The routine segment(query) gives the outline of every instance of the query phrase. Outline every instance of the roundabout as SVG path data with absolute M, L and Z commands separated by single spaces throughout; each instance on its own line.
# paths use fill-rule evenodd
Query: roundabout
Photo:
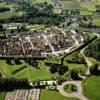
M 61 86 L 60 84 L 57 88 L 62 95 L 68 97 L 75 97 L 80 99 L 81 100 L 89 100 L 83 95 L 82 91 L 83 91 L 81 83 L 81 81 L 68 81 L 64 82 Z M 76 87 L 77 89 L 77 91 L 76 91 L 69 93 L 64 90 L 64 86 L 69 85 L 70 84 Z

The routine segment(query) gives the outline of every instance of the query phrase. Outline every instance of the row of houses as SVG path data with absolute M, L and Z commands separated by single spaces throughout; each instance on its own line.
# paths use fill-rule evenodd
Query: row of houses
M 4 36 L 0 36 L 0 55 L 32 55 L 36 54 L 41 55 L 43 53 L 50 53 L 58 51 L 69 48 L 70 47 L 74 45 L 75 45 L 75 39 L 80 43 L 82 43 L 83 42 L 82 37 L 83 37 L 82 34 L 76 34 L 75 32 L 75 35 L 72 31 L 68 30 L 64 31 L 65 30 L 56 27 L 53 27 L 49 28 L 45 30 L 36 30 L 32 31 L 29 33 L 25 32 L 27 33 L 17 33 L 17 32 L 10 34 L 12 35 Z

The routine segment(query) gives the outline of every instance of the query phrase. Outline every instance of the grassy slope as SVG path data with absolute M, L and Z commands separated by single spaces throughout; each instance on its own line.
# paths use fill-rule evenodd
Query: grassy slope
M 98 0 L 98 2 L 95 0 L 95 2 L 85 3 L 81 3 L 81 7 L 84 9 L 86 9 L 90 11 L 95 11 L 96 10 L 95 5 L 96 5 L 100 4 L 100 0 Z
M 59 92 L 52 91 L 46 90 L 41 90 L 40 99 L 41 100 L 77 100 L 79 99 L 72 98 L 68 98 L 63 96 L 59 94 Z
M 4 13 L 0 13 L 0 19 L 3 19 L 8 18 L 12 16 L 17 15 L 17 13 L 15 12 L 2 12 Z
M 52 78 L 52 74 L 47 70 L 43 69 L 45 70 L 41 69 L 38 69 L 30 67 L 28 68 L 27 68 L 23 70 L 19 73 L 16 74 L 15 77 L 20 78 L 27 78 L 31 80 L 42 80 L 51 79 Z
M 66 57 L 64 61 L 64 64 L 69 67 L 69 69 L 70 71 L 75 69 L 76 70 L 79 72 L 85 72 L 87 68 L 85 64 L 81 64 L 73 63 L 68 63 L 66 60 L 71 58 L 73 56 L 71 55 L 70 55 Z
M 8 76 L 10 76 L 13 71 L 20 67 L 27 64 L 24 63 L 20 65 L 14 65 L 16 64 L 12 65 L 8 65 L 5 60 L 0 60 L 0 71 L 4 74 Z
M 100 18 L 94 18 L 93 20 L 93 24 L 99 26 L 100 26 Z
M 5 92 L 0 92 L 0 100 L 4 100 L 4 98 L 6 94 Z
M 83 83 L 84 90 L 84 94 L 91 100 L 100 100 L 100 76 L 96 77 L 98 76 L 93 76 L 89 78 Z
M 32 68 L 34 67 L 27 65 L 29 64 L 24 63 L 24 62 L 23 60 L 23 64 L 19 65 L 15 65 L 14 63 L 14 65 L 10 65 L 6 64 L 6 61 L 4 60 L 0 60 L 0 72 L 4 73 L 4 75 L 8 76 L 12 76 L 12 72 L 18 68 L 24 66 L 25 65 L 28 67 L 20 71 L 14 75 L 13 76 L 17 78 L 27 78 L 33 80 L 37 80 L 38 79 L 42 80 L 51 79 L 53 75 L 50 73 L 47 67 L 48 66 L 45 66 L 43 62 L 39 62 L 39 65 L 40 69 Z

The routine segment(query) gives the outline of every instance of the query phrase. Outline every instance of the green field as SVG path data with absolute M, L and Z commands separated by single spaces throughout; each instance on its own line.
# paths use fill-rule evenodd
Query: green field
M 9 12 L 4 12 L 0 13 L 0 19 L 5 19 L 9 18 L 13 16 L 21 16 L 25 13 L 20 11 L 18 12 L 13 12 L 7 11 Z
M 93 21 L 93 25 L 100 26 L 100 18 L 94 18 Z
M 5 60 L 0 60 L 0 72 L 4 75 L 9 77 L 22 78 L 26 78 L 33 81 L 34 80 L 44 80 L 51 79 L 53 75 L 50 73 L 47 66 L 45 66 L 44 62 L 41 61 L 41 63 L 40 61 L 38 67 L 40 67 L 40 69 L 37 69 L 29 65 L 23 61 L 22 60 L 22 64 L 20 65 L 15 65 L 17 64 L 12 65 L 8 65 Z M 12 76 L 12 72 L 21 67 L 23 66 L 27 66 L 27 68 L 25 68 L 22 70 L 13 75 Z
M 0 92 L 0 100 L 4 100 L 4 98 L 6 94 L 5 92 Z
M 73 1 L 68 1 L 64 0 L 66 1 L 63 0 L 59 2 L 61 3 L 60 4 L 62 9 L 69 9 L 80 8 L 80 4 L 76 1 L 77 2 Z
M 35 3 L 42 3 L 46 2 L 50 4 L 54 3 L 51 1 L 53 0 L 32 0 L 34 4 Z
M 79 100 L 75 98 L 69 98 L 65 97 L 60 94 L 58 93 L 60 92 L 46 90 L 41 90 L 40 99 L 41 100 Z
M 87 68 L 86 69 L 86 65 L 82 64 L 72 64 L 66 63 L 66 66 L 68 66 L 70 71 L 75 70 L 77 72 L 84 73 L 85 72 Z
M 16 4 L 10 3 L 9 4 L 4 2 L 5 3 L 0 3 L 0 7 L 8 7 L 9 8 L 18 6 Z
M 87 11 L 80 11 L 80 15 L 83 16 L 92 15 L 94 13 Z
M 90 100 L 100 100 L 100 76 L 93 76 L 87 79 L 87 80 L 83 82 L 84 93 L 89 99 Z
M 32 30 L 44 30 L 45 29 L 45 25 L 27 25 L 26 28 Z
M 25 69 L 15 75 L 15 77 L 19 78 L 23 79 L 21 78 L 26 78 L 33 81 L 34 80 L 46 80 L 51 79 L 53 75 L 49 72 L 50 71 L 44 68 L 38 69 L 37 69 L 30 66 L 27 66 L 29 67 Z
M 66 67 L 67 65 L 70 71 L 75 70 L 76 70 L 76 72 L 84 73 L 86 71 L 87 67 L 85 64 L 72 63 L 68 63 L 67 60 L 68 59 L 72 59 L 73 57 L 72 53 L 71 55 L 67 56 L 64 61 L 64 64 Z M 81 56 L 80 53 L 79 55 Z
M 82 9 L 87 9 L 89 11 L 95 11 L 96 9 L 95 5 L 96 5 L 100 4 L 100 0 L 95 0 L 95 2 L 90 2 L 86 3 L 88 2 L 84 3 L 80 3 Z
M 0 13 L 0 19 L 4 19 L 9 18 L 18 14 L 15 12 L 2 12 L 4 13 Z

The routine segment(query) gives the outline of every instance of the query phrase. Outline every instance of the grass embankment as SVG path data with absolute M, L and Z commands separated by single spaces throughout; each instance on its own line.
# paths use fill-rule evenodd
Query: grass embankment
M 96 17 L 98 18 L 94 18 L 93 21 L 93 25 L 100 26 L 100 17 Z
M 7 11 L 9 12 L 4 12 L 0 13 L 0 19 L 4 19 L 9 18 L 18 14 L 15 12 L 11 12 Z
M 22 78 L 26 78 L 33 81 L 34 80 L 44 80 L 51 79 L 53 75 L 49 72 L 48 68 L 44 63 L 43 61 L 40 61 L 38 66 L 40 69 L 35 68 L 29 65 L 23 61 L 22 60 L 22 64 L 18 65 L 15 64 L 15 63 L 12 65 L 7 64 L 5 60 L 0 60 L 0 72 L 2 72 L 5 76 L 9 77 Z M 16 70 L 21 68 L 22 67 L 24 66 L 28 66 L 24 68 L 25 69 L 20 70 L 15 74 L 12 75 L 12 73 Z
M 70 72 L 71 71 L 75 70 L 77 72 L 84 73 L 86 71 L 87 67 L 85 63 L 79 63 L 75 62 L 77 63 L 73 62 L 75 60 L 81 62 L 80 59 L 84 60 L 82 59 L 84 59 L 82 55 L 79 53 L 73 52 L 75 53 L 73 53 L 65 58 L 64 63 L 65 66 L 68 66 Z M 68 60 L 72 61 L 72 63 L 69 63 Z M 79 55 L 74 55 L 77 54 Z
M 40 100 L 79 100 L 75 98 L 70 98 L 62 96 L 59 92 L 53 91 L 51 91 L 43 89 L 42 91 L 41 89 Z
M 100 100 L 100 76 L 93 76 L 87 79 L 88 80 L 83 81 L 83 85 L 84 91 L 83 91 L 85 95 L 90 99 L 88 100 Z
M 0 92 L 0 100 L 4 100 L 6 93 L 4 92 Z

